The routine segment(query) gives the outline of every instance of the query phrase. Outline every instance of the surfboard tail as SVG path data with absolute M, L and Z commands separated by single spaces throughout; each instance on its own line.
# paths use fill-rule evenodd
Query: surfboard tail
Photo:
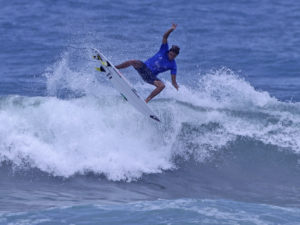
M 150 115 L 150 118 L 155 120 L 159 122 L 162 122 L 154 115 Z

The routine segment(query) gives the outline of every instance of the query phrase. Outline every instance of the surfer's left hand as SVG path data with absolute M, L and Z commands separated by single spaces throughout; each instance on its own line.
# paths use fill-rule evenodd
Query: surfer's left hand
M 174 89 L 175 87 L 178 92 L 179 88 L 179 87 L 177 83 L 173 83 Z
M 177 24 L 173 23 L 171 29 L 174 30 L 177 28 Z

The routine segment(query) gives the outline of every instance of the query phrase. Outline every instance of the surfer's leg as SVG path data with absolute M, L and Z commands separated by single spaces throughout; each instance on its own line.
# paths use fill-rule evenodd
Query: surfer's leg
M 165 87 L 165 86 L 163 82 L 159 80 L 155 80 L 153 83 L 154 86 L 156 86 L 156 90 L 155 88 L 150 95 L 146 98 L 145 102 L 147 103 L 153 98 L 161 92 Z
M 121 69 L 126 68 L 130 66 L 132 66 L 136 69 L 137 69 L 141 68 L 143 64 L 142 65 L 142 61 L 138 60 L 130 60 L 128 61 L 127 61 L 116 66 L 117 69 Z

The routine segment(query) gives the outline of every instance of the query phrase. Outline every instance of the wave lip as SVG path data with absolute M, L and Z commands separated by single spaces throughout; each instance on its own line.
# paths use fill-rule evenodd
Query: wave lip
M 1 148 L 0 158 L 1 162 L 8 160 L 20 168 L 34 167 L 53 175 L 65 177 L 92 172 L 96 174 L 104 174 L 109 180 L 118 181 L 123 180 L 132 181 L 140 178 L 145 174 L 159 173 L 178 168 L 175 158 L 179 157 L 188 161 L 191 157 L 202 163 L 213 158 L 215 153 L 220 151 L 240 137 L 253 139 L 268 145 L 273 145 L 283 151 L 292 151 L 298 155 L 300 150 L 300 107 L 299 103 L 281 102 L 271 96 L 266 92 L 257 91 L 246 81 L 227 69 L 223 69 L 204 75 L 195 87 L 181 85 L 180 93 L 173 89 L 170 83 L 166 82 L 167 89 L 157 98 L 150 105 L 163 121 L 161 124 L 153 124 L 127 104 L 111 86 L 98 82 L 95 74 L 88 76 L 84 70 L 74 72 L 68 65 L 68 57 L 65 56 L 52 70 L 47 71 L 49 93 L 54 96 L 42 97 L 32 97 L 12 96 L 2 97 L 0 101 L 0 122 L 4 125 L 0 128 Z M 81 97 L 62 98 L 57 97 L 62 89 L 72 93 L 82 93 Z M 149 86 L 139 84 L 135 85 L 142 96 L 149 93 Z M 86 79 L 82 78 L 82 74 L 86 75 Z M 84 85 L 79 85 L 84 80 Z

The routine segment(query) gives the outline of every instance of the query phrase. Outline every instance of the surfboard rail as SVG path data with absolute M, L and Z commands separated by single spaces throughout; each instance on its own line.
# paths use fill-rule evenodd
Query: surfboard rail
M 101 63 L 100 67 L 96 67 L 96 70 L 105 74 L 106 76 L 111 82 L 114 87 L 121 95 L 124 99 L 132 105 L 135 109 L 143 114 L 147 117 L 159 122 L 160 122 L 159 118 L 158 118 L 142 98 L 141 98 L 136 90 L 119 70 L 101 53 L 98 49 L 92 48 L 93 54 L 93 58 Z

